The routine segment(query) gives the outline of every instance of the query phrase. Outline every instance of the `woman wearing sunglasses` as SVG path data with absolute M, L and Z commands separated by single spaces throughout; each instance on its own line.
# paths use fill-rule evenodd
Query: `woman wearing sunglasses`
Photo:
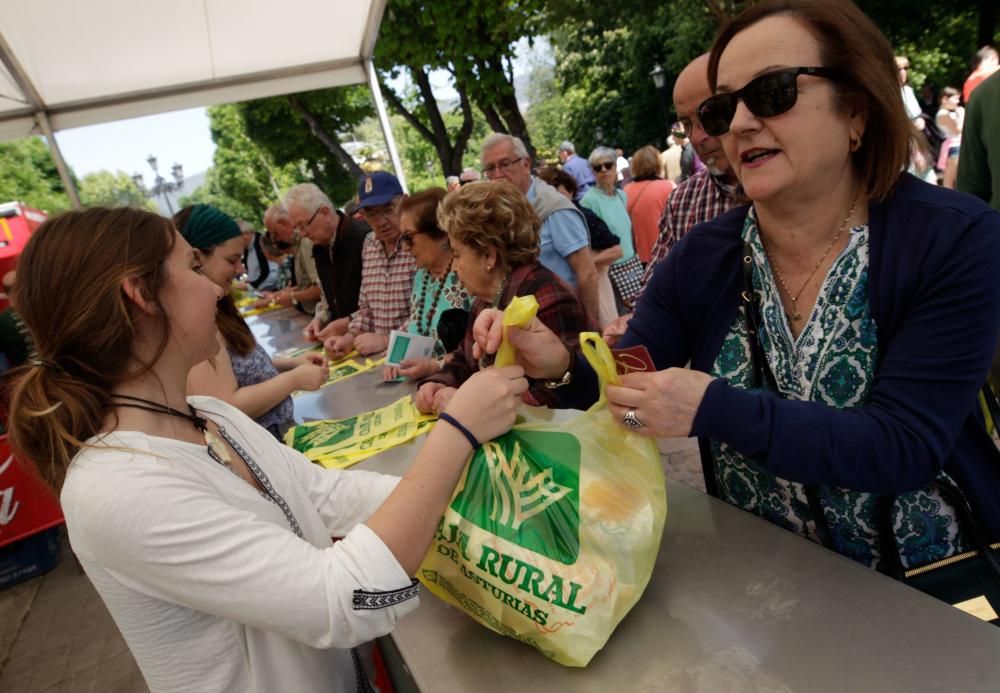
M 454 269 L 454 258 L 447 234 L 438 224 L 436 216 L 440 201 L 448 194 L 441 188 L 432 188 L 403 199 L 400 209 L 400 225 L 402 242 L 410 251 L 418 268 L 413 278 L 413 288 L 410 301 L 410 315 L 398 330 L 433 338 L 435 342 L 433 357 L 401 361 L 400 366 L 386 365 L 382 373 L 386 381 L 402 376 L 415 381 L 437 373 L 443 367 L 446 350 L 438 333 L 438 326 L 442 316 L 448 310 L 457 309 L 468 311 L 473 302 Z
M 628 209 L 628 199 L 626 193 L 617 187 L 616 151 L 607 147 L 597 147 L 590 155 L 589 159 L 597 184 L 588 190 L 580 201 L 581 205 L 595 212 L 619 239 L 623 256 L 609 267 L 609 276 L 615 291 L 619 315 L 630 308 L 638 292 L 643 269 L 641 262 L 636 254 L 631 220 Z
M 931 481 L 957 484 L 992 539 L 1000 537 L 1000 465 L 976 403 L 1000 335 L 1000 215 L 976 199 L 920 182 L 904 172 L 915 134 L 902 107 L 891 46 L 869 19 L 849 1 L 785 0 L 754 5 L 722 30 L 710 54 L 709 80 L 715 93 L 696 110 L 701 128 L 720 140 L 751 204 L 735 208 L 685 235 L 656 270 L 618 347 L 647 346 L 658 372 L 626 374 L 621 387 L 608 386 L 609 407 L 625 428 L 652 437 L 699 436 L 709 492 L 870 567 L 882 556 L 879 525 L 883 518 L 895 528 L 903 566 L 921 565 L 966 550 L 968 536 Z M 565 405 L 581 406 L 593 399 L 593 374 L 536 323 L 510 336 L 530 377 L 559 378 L 570 368 L 573 385 L 558 391 Z M 478 350 L 493 351 L 499 342 L 497 315 L 489 312 L 473 327 Z

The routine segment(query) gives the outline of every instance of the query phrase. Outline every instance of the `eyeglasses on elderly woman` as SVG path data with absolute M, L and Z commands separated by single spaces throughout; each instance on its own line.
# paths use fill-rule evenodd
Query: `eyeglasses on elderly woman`
M 761 75 L 752 80 L 739 90 L 717 94 L 704 101 L 696 108 L 702 127 L 709 136 L 719 136 L 728 132 L 739 101 L 742 100 L 752 114 L 762 118 L 773 117 L 786 112 L 794 106 L 797 100 L 797 77 L 802 74 L 833 80 L 843 79 L 843 72 L 837 68 L 815 67 L 799 67 L 772 71 Z
M 593 172 L 609 171 L 615 168 L 615 162 L 606 161 L 592 165 Z

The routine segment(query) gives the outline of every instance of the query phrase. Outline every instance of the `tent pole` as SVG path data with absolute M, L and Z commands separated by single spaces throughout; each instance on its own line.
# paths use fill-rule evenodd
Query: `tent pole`
M 74 210 L 82 207 L 76 187 L 70 175 L 56 140 L 46 113 L 38 111 L 35 115 L 36 120 L 45 137 L 58 172 Z
M 396 145 L 378 81 L 373 59 L 369 58 L 366 64 L 366 70 L 368 74 L 370 89 L 372 93 L 381 126 L 396 176 L 399 181 L 404 192 L 408 192 L 407 184 Z

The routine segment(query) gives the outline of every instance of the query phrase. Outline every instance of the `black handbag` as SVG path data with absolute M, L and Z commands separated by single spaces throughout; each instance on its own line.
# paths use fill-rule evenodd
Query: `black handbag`
M 925 565 L 903 570 L 892 518 L 897 499 L 896 494 L 882 494 L 875 502 L 881 553 L 878 571 L 925 593 L 962 609 L 996 625 L 1000 624 L 1000 542 L 990 543 L 982 526 L 977 520 L 962 491 L 950 482 L 940 479 L 931 483 L 945 501 L 955 509 L 960 529 L 975 549 Z M 766 379 L 768 388 L 777 393 L 778 389 L 765 357 L 758 337 L 761 320 L 760 311 L 752 283 L 752 248 L 747 242 L 743 250 L 742 265 L 743 287 L 740 298 L 746 315 L 754 389 L 761 387 Z M 803 486 L 819 539 L 825 547 L 834 550 L 830 532 L 820 500 L 818 485 L 807 484 Z M 995 423 L 1000 423 L 1000 405 L 988 382 L 982 387 L 982 396 Z M 1000 465 L 1000 450 L 993 446 L 996 462 Z

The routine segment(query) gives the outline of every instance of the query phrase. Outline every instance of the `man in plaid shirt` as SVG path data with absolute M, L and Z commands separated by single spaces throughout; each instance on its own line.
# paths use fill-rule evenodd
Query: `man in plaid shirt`
M 414 258 L 403 243 L 400 228 L 400 206 L 404 194 L 397 178 L 386 171 L 363 175 L 359 183 L 359 209 L 373 231 L 365 239 L 362 254 L 362 276 L 357 311 L 351 315 L 346 334 L 329 338 L 323 343 L 330 358 L 341 358 L 355 349 L 362 355 L 378 353 L 387 349 L 390 331 L 402 325 L 409 317 L 413 275 L 416 269 Z
M 711 220 L 736 204 L 738 195 L 738 183 L 718 138 L 709 136 L 699 122 L 696 109 L 703 101 L 711 96 L 707 74 L 708 54 L 704 54 L 687 65 L 678 76 L 672 93 L 680 124 L 706 168 L 681 183 L 670 196 L 659 223 L 659 236 L 641 282 L 642 291 L 646 287 L 657 265 L 667 254 L 676 242 L 696 225 Z M 624 333 L 631 314 L 626 314 L 604 329 L 605 339 L 613 344 Z

